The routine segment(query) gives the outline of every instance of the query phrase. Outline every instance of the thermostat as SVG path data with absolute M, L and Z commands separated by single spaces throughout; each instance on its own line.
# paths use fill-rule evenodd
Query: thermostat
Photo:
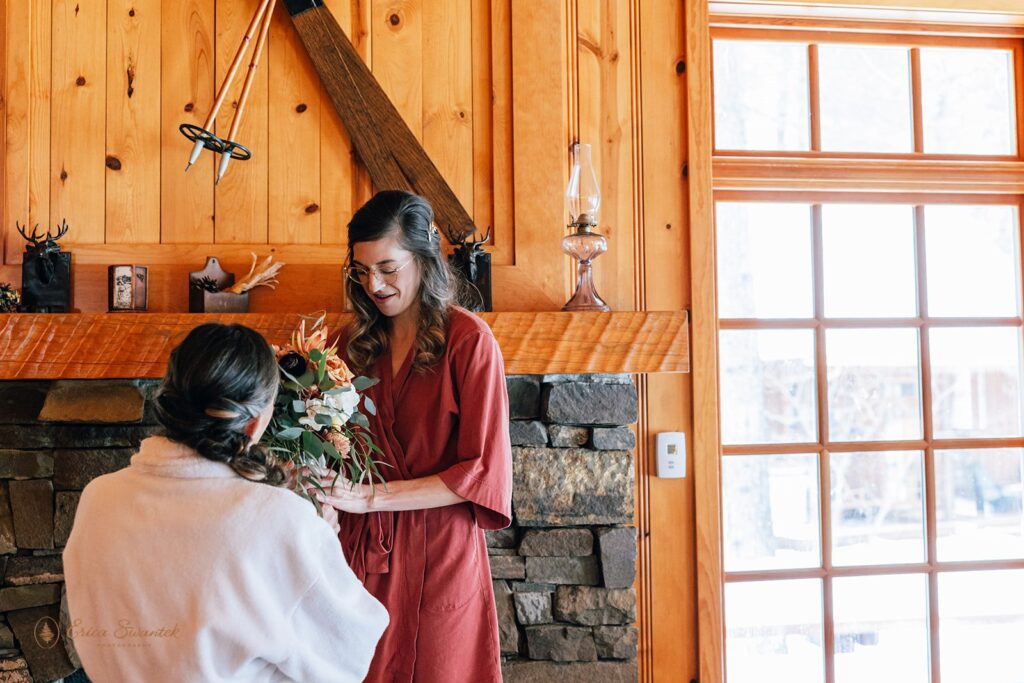
M 686 476 L 686 456 L 685 433 L 681 432 L 663 432 L 657 434 L 656 443 L 656 475 L 660 478 L 682 478 Z

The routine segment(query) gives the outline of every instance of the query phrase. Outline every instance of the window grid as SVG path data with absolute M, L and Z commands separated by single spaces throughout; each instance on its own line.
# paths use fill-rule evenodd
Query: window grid
M 977 448 L 1024 447 L 1024 436 L 1009 438 L 980 438 L 934 439 L 929 334 L 930 329 L 976 326 L 1024 327 L 1023 317 L 931 318 L 928 313 L 925 238 L 925 204 L 935 203 L 923 195 L 912 199 L 914 206 L 914 238 L 918 315 L 914 318 L 886 318 L 826 319 L 824 313 L 824 261 L 821 198 L 810 194 L 786 194 L 787 201 L 809 201 L 812 214 L 812 253 L 813 319 L 724 319 L 719 322 L 719 330 L 813 329 L 815 340 L 815 371 L 818 442 L 812 443 L 722 445 L 723 458 L 774 454 L 815 453 L 818 457 L 820 566 L 815 568 L 724 571 L 725 583 L 790 579 L 821 579 L 823 604 L 823 645 L 826 683 L 835 682 L 835 623 L 833 611 L 833 579 L 843 577 L 916 574 L 928 576 L 928 632 L 931 683 L 940 683 L 938 588 L 938 573 L 943 572 L 1024 568 L 1024 558 L 1011 560 L 939 561 L 937 557 L 937 533 L 935 450 Z M 918 333 L 921 391 L 922 439 L 891 441 L 835 442 L 830 441 L 825 337 L 827 330 L 847 328 L 914 328 Z M 834 452 L 870 452 L 891 450 L 908 451 L 915 450 L 923 452 L 924 540 L 926 556 L 925 562 L 834 566 L 832 559 L 832 535 L 830 454 Z M 959 202 L 1014 205 L 1013 200 L 1002 197 L 960 197 Z M 730 201 L 764 201 L 764 198 L 736 191 L 715 196 Z M 1018 243 L 1024 249 L 1024 202 L 1018 201 Z M 879 203 L 878 196 L 867 200 L 846 194 L 844 202 L 868 201 Z M 887 200 L 895 203 L 906 203 L 912 198 L 896 196 Z M 944 203 L 951 203 L 956 198 L 946 197 Z

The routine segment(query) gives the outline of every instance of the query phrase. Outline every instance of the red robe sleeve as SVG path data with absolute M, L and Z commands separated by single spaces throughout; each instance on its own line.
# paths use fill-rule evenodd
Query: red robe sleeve
M 490 331 L 475 331 L 456 342 L 450 354 L 456 386 L 458 390 L 459 418 L 456 452 L 457 463 L 438 474 L 447 487 L 473 504 L 478 526 L 486 530 L 507 528 L 511 522 L 512 466 L 509 426 L 509 408 L 503 361 L 500 350 Z

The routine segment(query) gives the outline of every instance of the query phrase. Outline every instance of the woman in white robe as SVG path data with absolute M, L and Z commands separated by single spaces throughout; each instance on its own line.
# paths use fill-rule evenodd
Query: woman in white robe
M 244 327 L 209 324 L 195 329 L 173 353 L 154 408 L 167 436 L 147 438 L 127 469 L 95 479 L 83 492 L 64 557 L 71 641 L 92 681 L 260 682 L 265 681 L 339 682 L 363 680 L 388 619 L 385 609 L 365 590 L 346 563 L 333 524 L 318 517 L 311 504 L 280 485 L 286 476 L 272 456 L 254 446 L 270 419 L 279 377 L 270 347 L 260 335 Z

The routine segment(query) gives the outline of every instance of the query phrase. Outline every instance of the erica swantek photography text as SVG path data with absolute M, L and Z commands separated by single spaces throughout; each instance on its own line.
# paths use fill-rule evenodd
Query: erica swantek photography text
M 117 645 L 147 646 L 155 641 L 177 638 L 180 633 L 181 628 L 178 622 L 168 626 L 138 625 L 127 619 L 119 619 L 115 625 L 102 625 L 86 624 L 80 619 L 75 619 L 67 630 L 66 636 L 69 640 L 73 641 L 83 638 L 94 638 L 112 641 L 108 644 Z

